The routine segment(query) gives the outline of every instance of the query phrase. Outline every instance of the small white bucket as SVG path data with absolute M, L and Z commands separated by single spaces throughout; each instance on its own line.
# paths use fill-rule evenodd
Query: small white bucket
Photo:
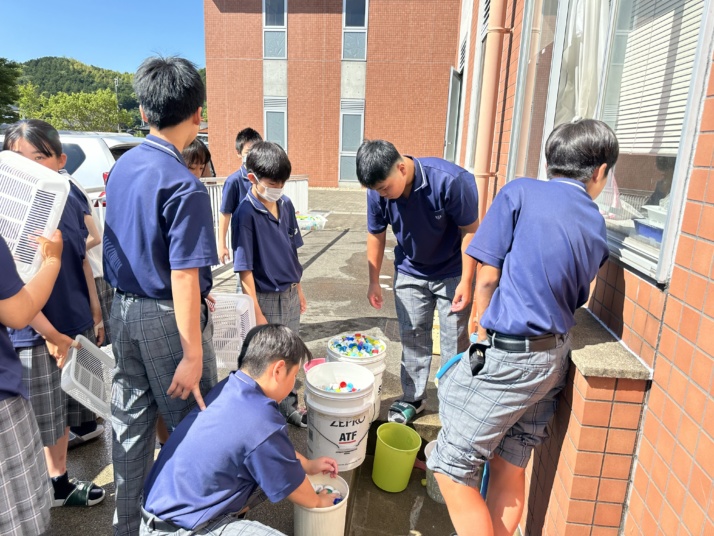
M 386 368 L 386 343 L 384 350 L 370 357 L 357 357 L 347 356 L 333 349 L 333 341 L 343 336 L 332 338 L 328 343 L 327 356 L 327 362 L 338 362 L 353 363 L 364 367 L 368 369 L 374 374 L 373 409 L 372 421 L 376 420 L 379 415 L 381 404 L 381 398 L 383 379 L 383 373 Z
M 308 459 L 314 459 L 325 455 L 336 460 L 340 471 L 347 471 L 357 468 L 365 459 L 367 436 L 370 428 L 373 397 L 374 375 L 366 368 L 351 363 L 336 362 L 320 364 L 309 370 L 306 375 L 305 403 L 308 409 Z M 354 392 L 327 392 L 324 387 L 343 381 L 350 383 L 359 390 Z
M 329 475 L 317 474 L 319 475 L 308 475 L 308 478 L 313 485 L 328 485 L 341 492 L 342 501 L 335 505 L 323 508 L 307 508 L 294 504 L 294 536 L 344 536 L 347 510 L 346 505 L 349 493 L 349 488 L 345 480 L 338 476 L 333 478 Z
M 426 472 L 426 490 L 429 497 L 440 504 L 445 504 L 445 500 L 442 495 L 439 487 L 432 470 L 427 467 Z M 424 452 L 427 462 L 437 442 L 436 440 L 429 442 L 426 446 Z

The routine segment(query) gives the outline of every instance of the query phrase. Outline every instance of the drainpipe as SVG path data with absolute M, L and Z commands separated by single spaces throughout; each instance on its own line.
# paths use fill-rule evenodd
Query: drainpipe
M 492 0 L 490 6 L 489 22 L 486 39 L 481 92 L 480 97 L 478 124 L 474 162 L 474 172 L 479 198 L 478 214 L 480 219 L 485 215 L 489 190 L 489 182 L 495 179 L 496 174 L 491 169 L 496 113 L 498 102 L 498 92 L 500 79 L 503 44 L 503 35 L 512 31 L 505 27 L 507 0 Z M 469 333 L 473 333 L 475 329 L 475 319 L 477 315 L 476 300 L 473 301 L 469 325 Z
M 498 101 L 498 92 L 500 79 L 503 44 L 503 35 L 511 32 L 511 28 L 505 28 L 506 8 L 506 0 L 492 0 L 490 6 L 489 25 L 487 31 L 482 82 L 474 163 L 474 173 L 479 195 L 479 217 L 482 218 L 486 211 L 489 182 L 497 176 L 491 169 L 496 113 Z

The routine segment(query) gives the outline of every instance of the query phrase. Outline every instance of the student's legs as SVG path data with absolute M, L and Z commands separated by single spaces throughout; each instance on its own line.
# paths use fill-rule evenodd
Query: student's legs
M 0 534 L 15 536 L 26 534 L 42 534 L 49 527 L 52 498 L 51 487 L 43 454 L 42 443 L 30 402 L 19 396 L 0 400 Z
M 440 349 L 441 365 L 445 364 L 451 357 L 466 350 L 469 345 L 468 320 L 471 309 L 470 305 L 460 312 L 451 312 L 451 305 L 455 295 L 455 291 L 460 281 L 461 277 L 454 277 L 439 281 L 430 282 L 430 288 L 436 299 L 439 313 L 440 335 Z
M 257 293 L 259 305 L 266 319 L 270 323 L 283 324 L 298 334 L 300 325 L 300 305 L 298 292 L 296 286 L 281 293 Z M 297 393 L 294 389 L 284 400 L 279 403 L 279 409 L 282 415 L 288 418 L 292 414 L 298 410 L 298 397 Z
M 442 473 L 434 473 L 440 491 L 446 502 L 450 517 L 458 536 L 494 536 L 489 510 L 480 494 L 479 489 L 458 483 Z
M 429 281 L 417 279 L 396 271 L 394 281 L 394 286 L 396 309 L 399 325 L 402 348 L 401 373 L 401 383 L 403 391 L 403 400 L 410 402 L 417 402 L 426 398 L 426 390 L 432 357 L 433 345 L 432 336 L 433 318 L 435 307 L 435 298 L 429 287 Z
M 486 502 L 492 523 L 494 536 L 511 536 L 515 531 L 520 521 L 524 506 L 525 494 L 525 468 L 512 464 L 495 454 L 490 461 L 490 472 L 487 498 Z
M 111 329 L 109 325 L 110 312 L 114 294 L 114 290 L 104 278 L 100 276 L 101 277 L 95 277 L 95 284 L 99 300 L 102 313 L 102 319 L 104 323 L 105 331 L 105 337 L 102 346 L 105 346 L 111 344 Z

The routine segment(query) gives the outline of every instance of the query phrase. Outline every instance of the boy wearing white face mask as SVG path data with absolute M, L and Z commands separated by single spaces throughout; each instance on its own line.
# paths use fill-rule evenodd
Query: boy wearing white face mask
M 239 275 L 243 293 L 250 295 L 254 299 L 257 324 L 272 323 L 285 325 L 299 335 L 300 314 L 306 311 L 307 304 L 300 282 L 302 270 L 296 250 L 303 245 L 292 201 L 283 194 L 283 188 L 291 173 L 291 164 L 286 153 L 279 145 L 269 142 L 259 142 L 254 144 L 246 159 L 247 175 L 253 186 L 237 210 L 239 234 L 234 255 L 234 269 Z M 297 396 L 294 391 L 278 405 L 288 423 L 302 427 L 307 427 L 306 414 L 297 409 Z

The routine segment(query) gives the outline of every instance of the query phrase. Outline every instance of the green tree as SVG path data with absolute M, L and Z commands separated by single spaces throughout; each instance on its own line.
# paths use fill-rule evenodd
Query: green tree
M 13 121 L 17 120 L 17 115 L 8 108 L 18 100 L 18 96 L 17 82 L 22 73 L 18 64 L 5 58 L 0 58 L 0 121 Z
M 22 85 L 18 86 L 18 94 L 19 96 L 17 101 L 19 110 L 20 117 L 24 119 L 44 119 L 43 111 L 47 101 L 46 97 L 40 94 L 38 87 L 30 82 Z
M 58 129 L 86 131 L 113 131 L 117 129 L 117 125 L 128 126 L 132 125 L 133 119 L 129 111 L 125 110 L 118 110 L 116 97 L 113 91 L 107 88 L 90 93 L 82 92 L 70 94 L 60 92 L 48 98 L 42 112 L 44 119 Z

